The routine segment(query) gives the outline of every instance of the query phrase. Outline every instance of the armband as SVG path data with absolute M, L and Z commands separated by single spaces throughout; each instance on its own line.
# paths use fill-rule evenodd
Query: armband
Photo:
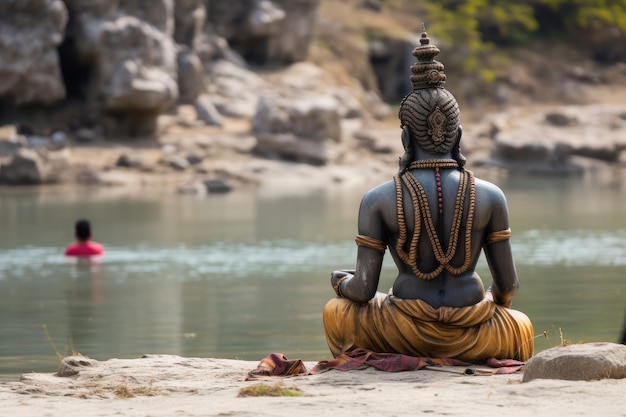
M 485 244 L 490 244 L 506 240 L 510 238 L 512 233 L 510 228 L 508 229 L 495 232 L 494 232 L 488 235 L 485 240 Z
M 357 245 L 374 249 L 382 253 L 384 253 L 386 249 L 386 245 L 383 241 L 366 236 L 362 235 L 356 235 L 355 241 Z

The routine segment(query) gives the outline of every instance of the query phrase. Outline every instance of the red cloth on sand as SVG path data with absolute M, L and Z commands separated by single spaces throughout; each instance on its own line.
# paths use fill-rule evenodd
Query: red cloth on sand
M 262 360 L 256 368 L 248 373 L 248 380 L 266 376 L 291 376 L 316 374 L 333 369 L 341 371 L 355 370 L 370 366 L 380 370 L 390 372 L 413 371 L 427 368 L 433 370 L 445 366 L 457 366 L 464 367 L 464 370 L 459 370 L 459 374 L 475 375 L 510 374 L 523 369 L 524 362 L 511 359 L 490 359 L 484 364 L 488 369 L 477 369 L 469 368 L 472 364 L 452 358 L 436 358 L 414 357 L 406 355 L 391 353 L 378 353 L 364 349 L 356 349 L 344 353 L 331 360 L 318 362 L 309 372 L 301 359 L 289 360 L 283 353 L 272 353 Z

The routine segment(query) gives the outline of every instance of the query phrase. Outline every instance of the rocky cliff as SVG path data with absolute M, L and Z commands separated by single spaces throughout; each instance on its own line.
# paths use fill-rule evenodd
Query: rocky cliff
M 75 127 L 97 125 L 105 136 L 128 135 L 133 136 L 155 134 L 157 116 L 171 109 L 178 103 L 193 103 L 206 92 L 212 76 L 212 64 L 224 59 L 244 69 L 250 63 L 277 63 L 283 65 L 306 59 L 313 34 L 315 18 L 319 0 L 280 1 L 240 0 L 226 2 L 206 0 L 3 0 L 0 4 L 0 68 L 4 77 L 0 87 L 0 97 L 5 123 L 28 112 L 28 108 L 58 106 L 77 101 L 83 104 L 85 110 L 73 120 Z
M 125 182 L 111 172 L 186 174 L 185 181 L 210 181 L 216 177 L 234 179 L 238 182 L 259 182 L 260 173 L 272 171 L 271 161 L 292 162 L 314 167 L 324 166 L 332 181 L 346 181 L 346 167 L 369 165 L 371 173 L 389 173 L 388 165 L 395 165 L 400 150 L 392 106 L 409 89 L 406 75 L 417 33 L 402 27 L 374 1 L 270 0 L 0 0 L 0 182 L 12 184 L 60 182 L 103 183 Z M 622 81 L 626 79 L 626 67 L 619 63 L 604 67 L 576 54 L 554 63 L 555 52 L 544 45 L 537 49 L 508 51 L 515 62 L 489 86 L 452 76 L 449 89 L 457 96 L 465 115 L 484 115 L 495 109 L 508 111 L 481 119 L 478 126 L 464 129 L 465 154 L 474 155 L 476 164 L 494 171 L 515 169 L 524 172 L 578 175 L 596 162 L 621 165 L 625 162 L 623 90 Z M 574 105 L 614 102 L 612 107 L 538 108 L 537 103 L 557 102 Z M 259 174 L 244 178 L 241 159 L 248 161 L 247 171 Z M 460 57 L 448 54 L 450 74 Z M 508 110 L 522 104 L 526 111 Z

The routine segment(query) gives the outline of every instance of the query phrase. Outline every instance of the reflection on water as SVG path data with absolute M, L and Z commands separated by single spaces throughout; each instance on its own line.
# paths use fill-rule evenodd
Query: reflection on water
M 201 199 L 188 196 L 162 195 L 153 196 L 51 195 L 36 193 L 0 193 L 0 219 L 3 231 L 0 246 L 0 316 L 3 320 L 0 347 L 0 378 L 14 378 L 16 374 L 31 371 L 48 372 L 56 370 L 57 356 L 75 351 L 100 360 L 116 357 L 135 357 L 149 353 L 258 360 L 274 350 L 308 360 L 329 359 L 320 317 L 324 303 L 333 295 L 328 278 L 331 270 L 354 267 L 356 218 L 361 191 L 351 193 L 315 193 L 308 195 L 267 197 L 249 192 Z M 559 344 L 561 336 L 571 341 L 617 341 L 624 318 L 626 286 L 622 272 L 626 263 L 626 197 L 609 189 L 513 183 L 501 185 L 510 200 L 513 248 L 522 285 L 513 306 L 529 314 L 538 336 L 546 330 L 548 337 L 537 337 L 538 350 Z M 64 246 L 72 240 L 73 223 L 78 216 L 91 218 L 96 239 L 105 245 L 107 255 L 98 263 L 75 262 L 61 257 Z M 391 286 L 395 270 L 390 257 L 386 258 L 380 287 L 383 291 Z M 489 271 L 483 261 L 478 270 L 488 286 Z

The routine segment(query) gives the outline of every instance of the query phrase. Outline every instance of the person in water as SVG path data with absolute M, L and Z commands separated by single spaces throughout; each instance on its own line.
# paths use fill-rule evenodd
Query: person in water
M 524 313 L 510 309 L 519 284 L 511 249 L 508 207 L 504 193 L 495 185 L 477 178 L 464 167 L 466 160 L 460 151 L 461 128 L 459 107 L 453 95 L 443 87 L 445 80 L 444 66 L 433 58 L 440 52 L 424 32 L 413 54 L 418 60 L 411 67 L 412 90 L 400 103 L 401 137 L 405 152 L 400 159 L 400 169 L 393 179 L 374 188 L 364 195 L 359 208 L 356 269 L 331 272 L 331 284 L 337 295 L 326 304 L 322 315 L 328 345 L 334 357 L 358 347 L 381 353 L 397 353 L 420 357 L 453 358 L 473 362 L 483 362 L 490 358 L 528 360 L 534 353 L 534 337 L 532 323 Z M 389 293 L 377 292 L 383 258 L 387 248 L 399 271 Z M 483 250 L 494 282 L 486 290 L 475 269 Z
M 89 221 L 82 218 L 75 223 L 75 236 L 77 240 L 75 243 L 68 245 L 65 251 L 65 256 L 75 256 L 79 257 L 98 256 L 104 255 L 104 249 L 102 245 L 92 240 L 91 225 Z

